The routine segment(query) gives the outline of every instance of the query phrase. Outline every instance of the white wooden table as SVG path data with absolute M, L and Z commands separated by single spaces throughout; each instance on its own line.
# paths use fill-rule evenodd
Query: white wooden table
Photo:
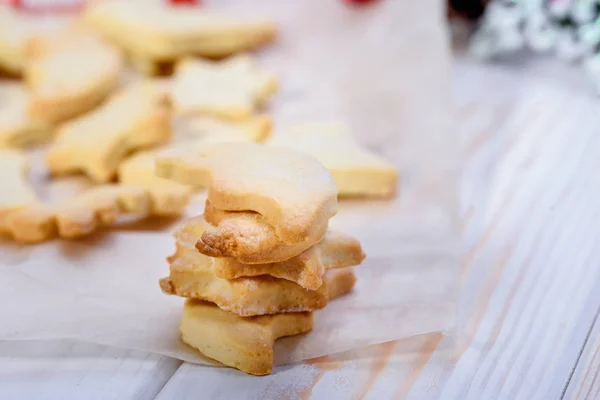
M 486 67 L 463 61 L 455 62 L 455 86 L 458 123 L 457 140 L 462 139 L 466 148 L 463 184 L 464 232 L 467 248 L 461 279 L 463 283 L 458 340 L 435 334 L 388 343 L 301 364 L 280 367 L 270 376 L 257 378 L 229 369 L 218 369 L 183 363 L 169 358 L 85 344 L 63 343 L 0 343 L 0 399 L 263 399 L 278 398 L 377 399 L 400 398 L 423 399 L 509 399 L 600 398 L 600 322 L 596 322 L 600 306 L 600 230 L 597 223 L 600 211 L 600 104 L 579 72 L 550 61 Z

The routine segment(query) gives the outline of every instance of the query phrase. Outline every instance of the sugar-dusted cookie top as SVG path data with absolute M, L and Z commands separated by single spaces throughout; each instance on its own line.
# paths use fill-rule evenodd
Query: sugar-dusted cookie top
M 300 125 L 284 134 L 276 136 L 269 140 L 268 144 L 293 148 L 311 155 L 318 159 L 332 174 L 337 184 L 340 196 L 389 196 L 395 193 L 398 177 L 398 172 L 395 166 L 384 158 L 361 146 L 350 134 L 348 128 L 344 124 L 328 123 L 315 123 Z
M 212 205 L 218 209 L 230 211 L 257 211 L 273 226 L 278 237 L 285 243 L 296 243 L 304 241 L 315 231 L 319 231 L 337 211 L 337 189 L 331 174 L 313 157 L 291 149 L 273 146 L 264 146 L 247 143 L 226 143 L 206 147 L 194 155 L 181 155 L 176 152 L 164 153 L 157 157 L 157 175 L 187 184 L 200 184 L 208 187 L 208 198 Z
M 210 117 L 195 117 L 186 119 L 185 126 L 176 125 L 173 139 L 167 145 L 157 148 L 136 152 L 121 163 L 118 169 L 118 180 L 122 183 L 141 186 L 148 190 L 153 199 L 154 212 L 166 215 L 179 215 L 184 209 L 193 190 L 191 186 L 182 184 L 157 176 L 155 172 L 155 158 L 158 151 L 169 149 L 176 149 L 180 151 L 192 153 L 207 145 L 226 142 L 245 142 L 258 141 L 270 135 L 271 127 L 270 117 L 265 116 L 257 116 L 246 121 L 238 122 L 223 121 Z

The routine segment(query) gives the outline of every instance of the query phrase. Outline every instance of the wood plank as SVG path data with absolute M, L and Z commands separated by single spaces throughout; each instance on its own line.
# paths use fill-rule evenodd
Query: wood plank
M 600 167 L 599 154 L 600 142 L 593 129 L 600 121 L 592 110 L 597 106 L 596 100 L 584 92 L 572 93 L 529 77 L 518 78 L 494 74 L 499 84 L 518 88 L 512 100 L 515 108 L 497 134 L 503 136 L 511 146 L 501 151 L 502 158 L 489 178 L 491 190 L 484 212 L 484 243 L 474 247 L 465 269 L 465 289 L 462 295 L 463 332 L 454 361 L 443 355 L 434 354 L 410 393 L 416 398 L 485 399 L 506 398 L 547 399 L 560 397 L 600 302 L 596 283 L 600 275 L 600 266 L 594 260 L 600 256 L 595 220 L 600 212 L 600 183 L 596 177 L 584 172 Z
M 441 340 L 442 334 L 430 334 L 373 346 L 362 349 L 319 358 L 304 363 L 287 366 L 277 367 L 271 375 L 260 377 L 253 377 L 232 369 L 226 368 L 219 369 L 184 363 L 156 399 L 195 399 L 199 398 L 216 399 L 244 398 L 252 399 L 291 398 L 307 399 L 312 398 L 343 399 L 356 398 L 371 398 L 375 399 L 402 398 Z
M 46 342 L 0 342 L 0 398 L 17 400 L 22 399 L 109 399 L 151 399 L 155 397 L 182 362 L 170 358 L 134 351 L 130 351 L 96 345 L 63 341 L 50 341 Z
M 587 336 L 585 346 L 582 350 L 577 364 L 574 370 L 568 386 L 565 392 L 564 399 L 596 399 L 600 397 L 600 323 L 597 312 L 593 327 Z

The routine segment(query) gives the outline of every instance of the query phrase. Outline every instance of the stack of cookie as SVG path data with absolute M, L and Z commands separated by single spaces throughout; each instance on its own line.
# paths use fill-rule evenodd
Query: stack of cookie
M 274 341 L 278 338 L 307 332 L 312 329 L 312 311 L 325 307 L 330 300 L 351 290 L 356 279 L 349 267 L 360 264 L 365 256 L 358 241 L 346 235 L 328 230 L 329 219 L 337 212 L 337 189 L 331 174 L 314 158 L 291 149 L 247 143 L 227 143 L 206 146 L 199 154 L 163 153 L 157 159 L 157 174 L 181 183 L 207 186 L 208 194 L 204 215 L 188 220 L 176 233 L 176 253 L 170 257 L 170 276 L 160 281 L 163 292 L 187 297 L 180 327 L 183 341 L 220 362 L 254 375 L 268 374 L 272 370 Z

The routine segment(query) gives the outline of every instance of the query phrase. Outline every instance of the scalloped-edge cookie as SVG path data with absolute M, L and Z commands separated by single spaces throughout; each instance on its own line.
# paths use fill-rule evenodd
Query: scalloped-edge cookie
M 30 102 L 27 113 L 32 119 L 54 124 L 68 120 L 91 110 L 99 105 L 117 88 L 123 65 L 121 57 L 117 49 L 89 34 L 74 30 L 31 39 L 28 45 L 28 59 L 24 71 L 25 82 L 30 92 Z
M 181 336 L 183 341 L 198 350 L 204 355 L 216 360 L 228 366 L 233 367 L 252 375 L 264 375 L 272 372 L 274 347 L 275 341 L 279 338 L 309 332 L 313 326 L 312 312 L 302 312 L 286 313 L 249 317 L 242 317 L 224 310 L 208 302 L 190 299 L 185 302 L 180 328 Z M 356 279 L 351 270 L 334 270 L 326 273 L 327 299 L 332 300 L 351 291 Z
M 233 279 L 244 277 L 267 275 L 292 281 L 309 290 L 315 290 L 321 287 L 324 270 L 358 265 L 364 260 L 365 255 L 358 240 L 339 232 L 328 231 L 320 242 L 296 256 L 284 261 L 262 264 L 243 264 L 231 258 L 208 258 L 212 264 L 212 270 L 218 278 Z M 176 231 L 175 236 L 178 245 L 196 251 L 195 244 L 202 235 L 211 226 L 202 216 L 193 218 L 187 221 Z
M 360 146 L 349 133 L 348 127 L 340 123 L 314 123 L 300 125 L 285 134 L 273 137 L 268 143 L 269 145 L 286 146 L 310 154 L 320 161 L 331 173 L 336 183 L 340 197 L 389 197 L 395 193 L 398 179 L 398 171 L 394 165 L 380 156 Z
M 141 218 L 155 216 L 152 196 L 143 188 L 138 186 L 117 184 L 95 186 L 80 194 L 55 204 L 47 204 L 39 203 L 18 209 L 8 214 L 0 226 L 0 231 L 12 237 L 15 241 L 23 243 L 36 243 L 46 241 L 58 237 L 71 239 L 85 236 L 102 227 L 110 225 L 116 221 L 122 214 L 135 214 Z
M 183 154 L 176 152 L 165 152 L 157 156 L 157 174 L 162 177 L 174 180 L 184 184 L 202 185 L 208 187 L 208 199 L 216 209 L 231 211 L 255 211 L 262 215 L 273 228 L 281 241 L 287 244 L 295 244 L 316 238 L 320 239 L 315 232 L 325 232 L 329 219 L 337 213 L 337 189 L 330 173 L 314 158 L 292 149 L 272 146 L 264 146 L 248 143 L 228 143 L 207 146 L 196 154 Z
M 83 15 L 84 22 L 89 26 L 138 60 L 135 65 L 142 65 L 141 73 L 154 73 L 158 70 L 152 64 L 170 63 L 186 56 L 195 55 L 213 58 L 221 58 L 258 47 L 272 41 L 276 34 L 276 26 L 272 21 L 265 19 L 236 18 L 209 12 L 205 8 L 185 7 L 173 7 L 162 1 L 135 1 L 107 0 L 89 5 Z
M 78 172 L 82 172 L 97 182 L 106 182 L 113 178 L 120 164 L 128 154 L 136 150 L 147 148 L 165 143 L 171 137 L 170 108 L 168 100 L 162 91 L 150 84 L 137 84 L 120 91 L 99 108 L 79 118 L 64 124 L 59 128 L 56 140 L 48 150 L 46 156 L 46 163 L 51 173 L 57 175 Z
M 247 55 L 241 55 L 219 62 L 196 59 L 185 59 L 177 64 L 172 91 L 173 101 L 175 112 L 185 115 L 210 115 L 225 119 L 240 120 L 250 118 L 256 111 L 277 89 L 277 80 L 270 75 L 259 70 L 252 58 Z

